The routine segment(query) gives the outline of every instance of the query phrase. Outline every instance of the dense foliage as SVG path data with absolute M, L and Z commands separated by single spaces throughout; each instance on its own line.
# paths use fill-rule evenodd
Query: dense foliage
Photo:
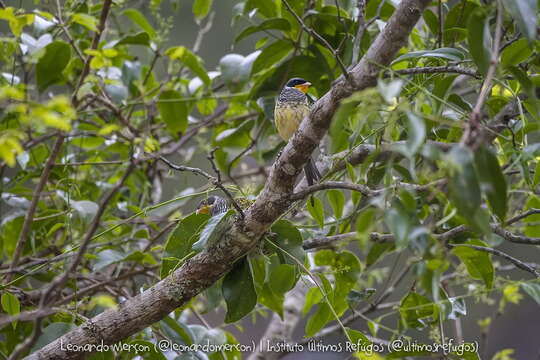
M 108 308 L 113 308 L 168 276 L 201 250 L 219 241 L 227 223 L 241 216 L 236 208 L 216 216 L 192 213 L 197 203 L 211 193 L 226 197 L 225 188 L 245 210 L 262 190 L 270 167 L 283 145 L 273 126 L 274 98 L 289 77 L 303 77 L 313 84 L 309 94 L 315 100 L 331 90 L 332 84 L 366 54 L 400 2 L 377 0 L 240 0 L 230 9 L 238 43 L 256 39 L 251 54 L 223 54 L 216 69 L 209 69 L 198 54 L 215 15 L 212 0 L 194 0 L 191 10 L 200 30 L 192 48 L 170 36 L 172 20 L 163 8 L 175 8 L 175 2 L 152 0 L 144 10 L 131 1 L 64 1 L 39 2 L 25 9 L 0 2 L 0 215 L 1 303 L 0 358 L 17 357 L 33 352 Z M 297 187 L 299 201 L 273 225 L 265 238 L 222 279 L 181 308 L 124 341 L 149 347 L 143 358 L 174 358 L 175 352 L 158 352 L 152 344 L 167 338 L 178 344 L 236 344 L 244 327 L 265 326 L 272 312 L 286 319 L 292 311 L 306 320 L 302 339 L 282 338 L 303 343 L 341 332 L 350 343 L 383 344 L 402 337 L 427 343 L 472 343 L 466 355 L 450 354 L 448 358 L 484 359 L 492 320 L 528 296 L 540 305 L 539 267 L 540 215 L 539 76 L 538 4 L 536 0 L 433 1 L 392 64 L 381 68 L 377 86 L 355 93 L 341 102 L 320 151 L 318 164 L 325 176 L 318 188 Z M 375 359 L 432 356 L 428 350 L 404 350 L 370 356 Z M 241 355 L 238 349 L 192 353 L 193 358 L 232 359 Z M 117 349 L 93 355 L 97 358 L 133 358 L 133 351 Z M 478 337 L 464 338 L 460 323 L 469 317 Z M 480 316 L 468 310 L 474 303 L 490 309 L 491 316 Z M 513 359 L 513 349 L 498 349 L 492 359 Z M 178 173 L 159 158 L 187 167 Z M 203 318 L 216 315 L 223 323 L 209 325 Z M 354 356 L 368 358 L 362 350 Z

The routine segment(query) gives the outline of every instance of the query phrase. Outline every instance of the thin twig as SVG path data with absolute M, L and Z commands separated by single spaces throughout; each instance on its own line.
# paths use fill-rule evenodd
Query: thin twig
M 113 196 L 117 193 L 135 168 L 135 165 L 132 161 L 119 181 L 105 195 L 100 202 L 98 209 L 87 232 L 81 242 L 81 244 L 72 262 L 68 268 L 64 273 L 53 280 L 48 288 L 44 292 L 40 300 L 40 307 L 44 307 L 49 300 L 50 296 L 55 290 L 57 288 L 63 286 L 72 274 L 76 273 L 76 269 L 82 260 L 89 244 L 98 228 L 100 223 L 101 218 Z
M 210 31 L 212 27 L 214 18 L 215 16 L 215 12 L 211 12 L 205 25 L 199 29 L 199 30 L 192 49 L 193 53 L 198 53 L 204 37 L 204 35 Z
M 357 63 L 360 57 L 360 47 L 362 38 L 365 31 L 367 27 L 365 20 L 365 10 L 366 0 L 358 0 L 357 5 L 358 13 L 357 22 L 357 26 L 358 26 L 356 35 L 353 41 L 353 45 L 352 62 L 353 64 Z
M 499 52 L 502 30 L 503 10 L 502 12 L 501 0 L 497 1 L 497 18 L 495 28 L 495 35 L 492 50 L 490 64 L 478 98 L 469 118 L 469 123 L 467 128 L 462 137 L 461 142 L 462 144 L 466 144 L 473 148 L 479 145 L 479 141 L 482 137 L 477 134 L 480 129 L 481 123 L 481 112 L 484 104 L 490 92 L 498 63 Z
M 533 274 L 538 278 L 540 278 L 540 274 L 537 270 L 533 268 L 521 261 L 499 250 L 487 247 L 475 245 L 467 244 L 447 244 L 447 246 L 451 248 L 460 247 L 466 247 L 474 249 L 480 251 L 490 253 L 497 256 L 501 257 L 513 263 L 516 267 Z
M 166 163 L 169 167 L 175 170 L 180 171 L 184 171 L 191 172 L 198 175 L 202 176 L 209 180 L 213 185 L 222 190 L 231 202 L 242 218 L 244 218 L 244 212 L 234 199 L 234 198 L 226 188 L 221 181 L 221 175 L 213 161 L 213 151 L 209 157 L 209 159 L 213 167 L 216 172 L 217 178 L 198 168 L 197 168 L 174 164 L 162 156 L 159 156 L 159 159 Z
M 97 28 L 97 32 L 95 32 L 90 49 L 96 50 L 98 46 L 100 39 L 105 28 L 107 18 L 112 4 L 112 0 L 104 0 L 99 23 Z M 88 55 L 84 64 L 82 72 L 77 85 L 73 93 L 72 99 L 72 103 L 76 105 L 78 104 L 77 95 L 78 92 L 90 70 L 90 63 L 94 55 Z
M 210 162 L 214 172 L 216 173 L 217 179 L 213 183 L 214 185 L 222 190 L 228 198 L 231 203 L 240 215 L 242 219 L 246 218 L 242 209 L 238 204 L 234 198 L 222 183 L 221 174 L 215 163 L 214 153 L 217 151 L 217 147 L 211 151 L 207 157 Z
M 159 156 L 158 160 L 159 159 L 165 163 L 171 168 L 177 171 L 187 172 L 191 172 L 198 175 L 202 176 L 211 181 L 213 181 L 214 177 L 209 174 L 201 169 L 197 168 L 174 164 L 162 156 Z
M 327 181 L 327 182 L 311 185 L 300 191 L 290 195 L 290 200 L 295 201 L 304 199 L 311 194 L 322 190 L 335 189 L 345 189 L 354 191 L 362 193 L 365 197 L 370 197 L 374 196 L 380 192 L 379 190 L 371 190 L 368 186 L 360 184 L 355 184 L 346 182 L 332 181 Z
M 350 75 L 346 67 L 340 57 L 338 53 L 326 39 L 320 35 L 314 30 L 306 25 L 305 23 L 299 15 L 295 13 L 291 6 L 289 4 L 287 0 L 282 0 L 284 5 L 297 21 L 306 32 L 319 41 L 332 53 L 336 60 L 345 78 L 348 82 L 351 87 L 355 89 L 354 81 Z
M 47 182 L 56 157 L 59 155 L 65 138 L 63 134 L 58 134 L 58 137 L 54 145 L 50 155 L 46 162 L 42 173 L 38 183 L 34 190 L 29 208 L 24 220 L 23 224 L 12 259 L 10 270 L 15 269 L 22 254 L 30 232 L 34 217 L 41 194 Z M 11 277 L 11 272 L 7 276 L 6 280 L 8 283 Z
M 267 122 L 264 122 L 260 127 L 257 132 L 255 136 L 251 141 L 249 145 L 231 160 L 227 168 L 227 174 L 228 178 L 235 182 L 231 174 L 233 164 L 239 159 L 241 158 L 254 147 L 257 143 L 264 130 L 266 129 Z
M 529 216 L 537 214 L 540 214 L 540 209 L 532 208 L 534 209 L 529 209 L 529 210 L 525 212 L 515 216 L 507 220 L 505 224 L 508 225 L 510 225 L 519 221 Z

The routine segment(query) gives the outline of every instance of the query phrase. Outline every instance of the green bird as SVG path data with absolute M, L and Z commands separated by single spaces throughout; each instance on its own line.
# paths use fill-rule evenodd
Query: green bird
M 303 118 L 309 114 L 310 106 L 306 93 L 311 85 L 311 83 L 301 78 L 292 78 L 286 84 L 278 96 L 275 106 L 274 113 L 275 125 L 280 136 L 286 143 L 291 138 L 298 128 Z M 320 179 L 321 175 L 312 159 L 310 157 L 304 168 L 306 178 L 308 185 L 312 185 Z

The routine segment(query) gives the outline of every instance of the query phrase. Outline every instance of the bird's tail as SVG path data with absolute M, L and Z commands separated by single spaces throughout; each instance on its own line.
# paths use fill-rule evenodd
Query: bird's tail
M 313 185 L 315 183 L 321 179 L 322 177 L 314 162 L 310 157 L 308 161 L 304 167 L 305 177 L 306 175 L 306 180 L 309 186 Z

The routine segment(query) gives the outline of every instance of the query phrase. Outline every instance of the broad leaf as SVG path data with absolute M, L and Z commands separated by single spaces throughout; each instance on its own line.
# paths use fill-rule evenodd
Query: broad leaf
M 227 305 L 227 313 L 225 318 L 225 322 L 228 323 L 234 322 L 239 320 L 249 313 L 250 313 L 257 303 L 257 295 L 254 287 L 253 280 L 249 263 L 246 258 L 245 258 L 237 262 L 234 267 L 225 277 L 223 281 L 222 288 L 223 296 Z
M 531 44 L 537 37 L 537 19 L 538 15 L 537 0 L 505 0 L 503 3 L 507 10 L 516 22 L 521 32 L 526 36 Z
M 320 228 L 324 228 L 324 221 L 325 217 L 324 212 L 324 208 L 322 202 L 319 198 L 315 197 L 310 197 L 307 202 L 307 209 L 313 219 L 316 221 Z
M 488 253 L 464 246 L 456 246 L 452 251 L 465 265 L 470 276 L 475 279 L 482 279 L 488 289 L 491 289 L 494 277 L 494 271 L 490 256 Z M 487 245 L 479 240 L 469 240 L 466 244 L 485 246 Z
M 211 80 L 207 72 L 204 68 L 201 59 L 187 48 L 183 46 L 179 46 L 167 49 L 166 54 L 173 60 L 179 60 L 185 65 L 203 81 L 207 85 L 211 84 Z
M 475 162 L 482 188 L 488 199 L 489 204 L 493 211 L 499 218 L 503 222 L 504 222 L 507 210 L 507 185 L 506 180 L 496 156 L 492 152 L 491 150 L 483 146 L 475 152 Z
M 293 50 L 292 44 L 289 41 L 279 40 L 266 47 L 257 58 L 253 64 L 252 71 L 253 74 L 257 73 L 262 70 L 265 70 L 273 66 L 288 56 Z
M 170 234 L 165 245 L 160 273 L 162 278 L 168 275 L 171 269 L 173 268 L 190 253 L 192 246 L 197 240 L 202 230 L 208 221 L 210 216 L 206 214 L 198 214 L 194 213 L 182 219 Z
M 159 110 L 162 119 L 165 123 L 170 133 L 175 136 L 186 131 L 188 124 L 188 107 L 186 103 L 178 92 L 174 90 L 168 90 L 161 93 L 157 106 Z
M 283 18 L 275 18 L 273 19 L 269 19 L 256 26 L 251 26 L 244 29 L 235 39 L 235 43 L 253 34 L 267 30 L 274 30 L 289 31 L 291 28 L 289 21 Z
M 130 20 L 140 28 L 146 32 L 151 38 L 155 38 L 156 37 L 156 33 L 154 29 L 150 24 L 143 14 L 137 10 L 132 8 L 131 8 L 124 11 L 123 15 L 127 16 Z
M 208 14 L 212 6 L 213 0 L 194 0 L 192 10 L 194 15 L 199 19 L 201 19 L 205 18 Z
M 38 88 L 41 92 L 49 86 L 60 81 L 62 78 L 62 72 L 70 61 L 71 51 L 69 44 L 62 41 L 54 41 L 45 47 L 45 53 L 39 60 L 36 67 L 36 76 Z
M 472 13 L 469 19 L 468 26 L 468 39 L 469 51 L 479 70 L 482 74 L 486 74 L 490 63 L 491 53 L 491 34 L 489 30 L 489 20 L 487 16 L 485 8 L 479 8 Z

